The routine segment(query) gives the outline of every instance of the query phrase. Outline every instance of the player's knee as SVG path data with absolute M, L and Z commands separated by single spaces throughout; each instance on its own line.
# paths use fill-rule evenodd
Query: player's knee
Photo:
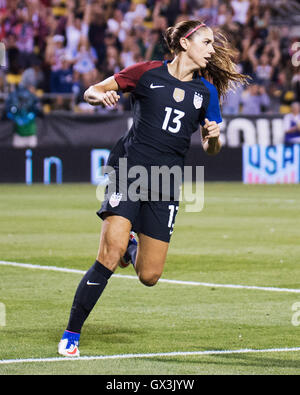
M 111 270 L 114 271 L 116 268 L 118 264 L 120 259 L 125 253 L 125 248 L 120 244 L 116 244 L 112 247 L 108 247 L 102 250 L 104 250 L 105 251 L 100 251 L 99 258 L 100 262 L 105 266 Z
M 160 277 L 160 274 L 158 274 L 150 272 L 140 272 L 142 273 L 138 273 L 139 280 L 146 286 L 150 287 L 155 285 L 158 281 Z

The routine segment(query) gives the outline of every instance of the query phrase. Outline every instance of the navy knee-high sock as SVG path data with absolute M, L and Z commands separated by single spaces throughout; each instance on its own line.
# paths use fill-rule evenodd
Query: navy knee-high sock
M 94 264 L 86 273 L 80 282 L 76 291 L 71 310 L 68 325 L 66 329 L 72 332 L 80 333 L 83 325 L 88 316 L 101 295 L 106 286 L 109 279 L 113 273 L 113 272 L 96 260 Z

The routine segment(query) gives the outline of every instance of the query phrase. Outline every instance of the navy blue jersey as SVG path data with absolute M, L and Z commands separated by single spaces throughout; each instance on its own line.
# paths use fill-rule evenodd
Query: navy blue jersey
M 199 124 L 203 125 L 205 118 L 218 123 L 222 122 L 217 91 L 215 87 L 196 72 L 192 81 L 181 81 L 171 75 L 168 71 L 167 62 L 157 61 L 140 62 L 126 68 L 113 76 L 123 92 L 131 92 L 133 100 L 133 124 L 126 136 L 119 141 L 112 153 L 109 164 L 114 165 L 119 157 L 127 157 L 128 165 L 159 166 L 166 165 L 170 167 L 174 165 L 183 166 L 185 156 L 189 148 L 191 136 L 199 128 Z
M 124 137 L 120 139 L 112 151 L 107 164 L 113 167 L 118 172 L 119 157 L 127 158 L 128 170 L 134 166 L 143 166 L 147 171 L 148 176 L 147 189 L 162 194 L 163 180 L 159 181 L 159 186 L 154 186 L 150 177 L 153 166 L 159 167 L 166 166 L 170 169 L 175 167 L 183 170 L 185 156 L 190 146 L 191 135 L 199 129 L 199 124 L 204 125 L 206 117 L 210 121 L 222 122 L 217 91 L 214 85 L 195 73 L 191 81 L 181 81 L 171 75 L 168 70 L 167 62 L 157 61 L 147 61 L 131 66 L 114 75 L 115 80 L 123 92 L 131 92 L 133 101 L 133 125 Z M 177 199 L 182 178 L 182 171 L 170 179 L 170 195 Z

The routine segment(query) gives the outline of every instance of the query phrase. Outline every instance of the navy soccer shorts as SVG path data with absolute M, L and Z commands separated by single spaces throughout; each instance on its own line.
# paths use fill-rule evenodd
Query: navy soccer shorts
M 169 242 L 173 232 L 175 220 L 179 205 L 178 201 L 172 200 L 165 201 L 163 200 L 143 200 L 131 201 L 128 196 L 125 200 L 123 194 L 115 192 L 105 195 L 105 199 L 102 204 L 101 208 L 96 214 L 102 219 L 104 219 L 106 215 L 118 215 L 126 218 L 131 222 L 133 231 L 137 233 L 141 233 L 153 238 L 166 242 Z

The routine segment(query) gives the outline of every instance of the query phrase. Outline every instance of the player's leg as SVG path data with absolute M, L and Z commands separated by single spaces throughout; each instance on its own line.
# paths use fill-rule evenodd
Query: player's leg
M 135 269 L 140 281 L 147 286 L 154 286 L 162 275 L 167 254 L 169 245 L 169 243 L 164 241 L 159 240 L 140 233 L 135 264 Z
M 115 215 L 111 215 L 106 217 L 103 222 L 97 259 L 93 265 L 86 273 L 79 284 L 75 294 L 71 310 L 68 324 L 60 343 L 58 351 L 61 354 L 67 356 L 78 356 L 79 352 L 78 348 L 80 333 L 83 325 L 105 288 L 109 279 L 118 265 L 120 259 L 125 253 L 128 243 L 129 234 L 131 227 L 131 222 L 127 219 L 123 217 Z
M 125 254 L 128 244 L 129 235 L 132 227 L 131 222 L 127 218 L 117 215 L 109 215 L 104 219 L 101 233 L 99 247 L 97 257 L 97 261 L 101 262 L 102 264 L 113 272 L 118 265 L 120 258 Z
M 176 215 L 178 211 L 178 201 L 147 201 L 142 204 L 139 216 L 139 223 L 137 224 L 139 239 L 136 258 L 134 262 L 135 269 L 140 280 L 144 284 L 148 286 L 154 286 L 160 278 L 163 271 L 171 236 L 173 232 Z

